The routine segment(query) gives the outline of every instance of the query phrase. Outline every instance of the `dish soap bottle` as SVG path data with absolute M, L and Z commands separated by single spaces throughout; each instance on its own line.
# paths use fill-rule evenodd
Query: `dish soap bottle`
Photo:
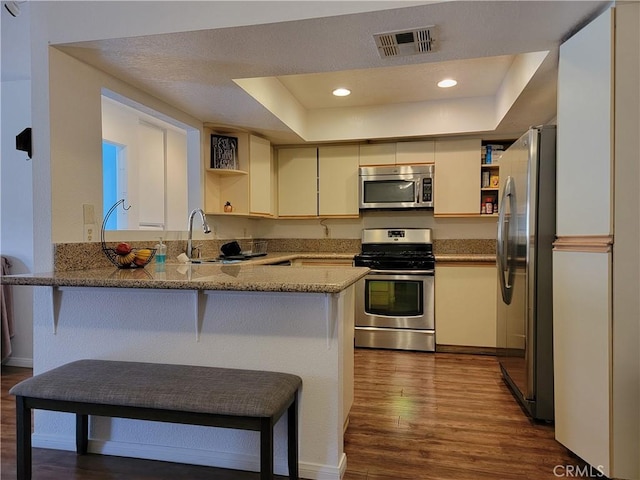
M 160 243 L 155 246 L 156 252 L 155 259 L 156 257 L 156 263 L 159 264 L 164 264 L 166 261 L 166 246 L 167 245 L 163 244 L 162 237 L 158 237 L 160 238 Z

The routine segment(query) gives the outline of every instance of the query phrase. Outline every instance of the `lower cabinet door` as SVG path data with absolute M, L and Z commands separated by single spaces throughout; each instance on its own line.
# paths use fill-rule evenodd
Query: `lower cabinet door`
M 435 290 L 436 345 L 472 346 L 477 347 L 496 347 L 496 339 L 497 274 L 495 264 L 477 265 L 463 264 L 457 265 L 453 263 L 448 265 L 438 265 L 436 269 Z
M 558 441 L 592 466 L 602 466 L 604 475 L 610 476 L 610 379 L 611 291 L 611 253 L 590 253 L 571 251 L 553 251 L 554 320 L 554 378 L 555 436 Z

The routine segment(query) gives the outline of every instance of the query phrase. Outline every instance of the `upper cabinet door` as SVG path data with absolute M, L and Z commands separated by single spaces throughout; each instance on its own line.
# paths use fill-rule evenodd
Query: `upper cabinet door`
M 433 164 L 435 161 L 435 142 L 431 141 L 408 141 L 406 142 L 398 142 L 396 145 L 396 164 Z
M 380 144 L 363 144 L 359 146 L 359 165 L 364 166 L 393 165 L 396 163 L 396 143 L 382 143 Z
M 249 138 L 249 166 L 250 188 L 250 214 L 273 216 L 275 214 L 273 166 L 270 141 L 251 135 Z
M 318 215 L 323 216 L 342 216 L 357 217 L 359 213 L 358 198 L 358 158 L 359 149 L 358 145 L 348 145 L 346 146 L 335 146 L 319 147 L 318 152 L 319 196 L 319 204 Z
M 560 46 L 559 60 L 558 93 L 557 180 L 557 236 L 608 235 L 612 233 L 612 181 L 613 159 L 612 153 L 613 71 L 613 17 L 610 10 L 603 14 Z
M 317 216 L 317 149 L 313 147 L 304 147 L 302 148 L 284 148 L 278 150 L 278 215 L 282 217 L 300 217 Z
M 451 216 L 478 215 L 480 211 L 478 200 L 480 196 L 480 173 L 481 139 L 466 139 L 454 141 L 439 141 L 435 143 L 434 211 L 434 215 Z

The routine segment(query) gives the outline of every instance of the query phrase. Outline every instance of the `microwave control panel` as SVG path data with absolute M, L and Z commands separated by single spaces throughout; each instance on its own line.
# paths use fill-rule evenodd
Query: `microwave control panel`
M 426 203 L 431 202 L 432 202 L 432 194 L 433 196 L 432 182 L 433 178 L 423 178 L 422 198 L 422 202 Z

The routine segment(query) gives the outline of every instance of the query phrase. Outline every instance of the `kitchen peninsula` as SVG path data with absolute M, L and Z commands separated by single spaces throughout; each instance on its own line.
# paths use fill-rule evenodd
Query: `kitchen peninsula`
M 40 294 L 51 293 L 50 309 L 34 314 L 34 374 L 75 360 L 85 358 L 182 364 L 279 371 L 298 374 L 303 380 L 300 402 L 300 473 L 302 478 L 339 479 L 346 466 L 343 444 L 343 433 L 353 398 L 353 339 L 354 285 L 369 269 L 352 267 L 299 267 L 273 266 L 251 262 L 234 264 L 151 264 L 143 269 L 102 268 L 4 277 L 3 283 L 39 286 Z M 94 417 L 90 422 L 89 450 L 105 454 L 146 458 L 257 471 L 259 442 L 255 432 Z M 33 446 L 69 450 L 75 449 L 74 419 L 70 414 L 36 411 Z M 275 474 L 286 474 L 286 420 L 281 420 L 275 430 Z

